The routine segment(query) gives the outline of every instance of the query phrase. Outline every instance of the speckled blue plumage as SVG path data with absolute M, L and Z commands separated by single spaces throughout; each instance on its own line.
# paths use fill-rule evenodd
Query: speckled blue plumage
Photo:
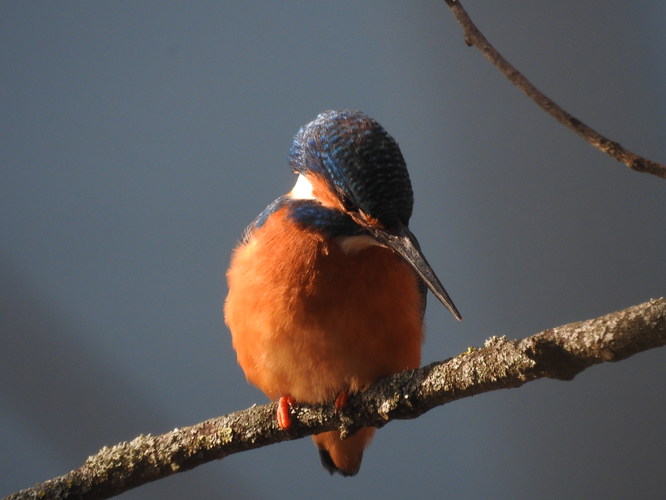
M 353 212 L 360 210 L 376 219 L 387 229 L 394 227 L 398 222 L 406 226 L 411 216 L 413 204 L 413 194 L 410 180 L 402 154 L 395 140 L 376 121 L 359 111 L 327 111 L 318 115 L 316 119 L 301 128 L 294 138 L 290 153 L 289 162 L 295 172 L 303 174 L 310 172 L 318 173 L 339 196 L 346 210 Z M 246 230 L 245 239 L 257 228 L 261 226 L 271 214 L 285 206 L 289 207 L 289 219 L 322 233 L 328 237 L 343 236 L 353 236 L 366 233 L 365 229 L 356 224 L 350 216 L 340 211 L 325 207 L 313 200 L 295 200 L 282 195 L 268 206 Z
M 361 210 L 379 221 L 387 229 L 395 227 L 398 222 L 406 227 L 411 216 L 413 204 L 413 192 L 403 156 L 395 140 L 373 119 L 361 111 L 324 111 L 314 120 L 300 129 L 294 139 L 290 154 L 290 166 L 298 173 L 315 172 L 324 177 L 340 198 L 345 208 L 350 211 Z
M 288 207 L 288 218 L 303 226 L 323 234 L 329 238 L 340 236 L 354 236 L 366 233 L 365 229 L 356 224 L 350 216 L 340 211 L 324 207 L 315 200 L 302 200 L 292 199 L 287 196 L 281 196 L 270 204 L 248 227 L 242 239 L 247 242 L 253 231 L 262 226 L 271 214 L 284 207 Z

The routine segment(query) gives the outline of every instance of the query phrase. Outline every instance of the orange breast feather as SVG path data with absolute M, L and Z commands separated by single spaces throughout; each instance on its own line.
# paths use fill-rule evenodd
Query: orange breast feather
M 229 295 L 225 304 L 225 318 L 230 329 L 238 360 L 248 379 L 272 399 L 288 394 L 298 401 L 313 402 L 331 401 L 342 391 L 353 392 L 364 388 L 381 377 L 419 365 L 422 339 L 422 300 L 414 273 L 402 259 L 386 248 L 374 246 L 346 254 L 335 240 L 328 240 L 322 235 L 302 228 L 286 217 L 287 209 L 282 208 L 271 215 L 265 223 L 254 232 L 249 242 L 240 245 L 234 252 L 228 274 Z

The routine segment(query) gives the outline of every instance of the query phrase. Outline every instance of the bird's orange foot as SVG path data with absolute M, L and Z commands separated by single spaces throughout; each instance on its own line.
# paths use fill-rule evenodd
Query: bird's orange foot
M 280 429 L 284 430 L 288 430 L 292 424 L 290 414 L 290 407 L 294 405 L 295 401 L 293 397 L 286 395 L 288 396 L 281 396 L 278 401 L 277 414 L 277 419 Z
M 346 407 L 348 403 L 348 392 L 346 391 L 341 391 L 336 398 L 335 403 L 335 407 L 336 411 L 339 411 Z

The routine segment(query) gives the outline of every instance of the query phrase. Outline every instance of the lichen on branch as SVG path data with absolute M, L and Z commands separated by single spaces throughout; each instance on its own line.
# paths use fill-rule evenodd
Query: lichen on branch
M 392 420 L 415 418 L 433 408 L 463 398 L 494 390 L 518 387 L 530 381 L 545 377 L 569 381 L 586 368 L 604 362 L 621 360 L 639 352 L 666 345 L 666 299 L 659 298 L 597 318 L 548 329 L 524 339 L 510 340 L 504 337 L 490 337 L 482 348 L 473 348 L 453 358 L 397 374 L 380 381 L 361 393 L 350 395 L 347 407 L 341 412 L 336 411 L 333 403 L 321 405 L 296 405 L 292 410 L 292 426 L 288 432 L 280 430 L 275 419 L 276 403 L 257 406 L 156 436 L 140 436 L 131 441 L 104 448 L 74 471 L 6 497 L 11 500 L 34 498 L 64 499 L 69 498 L 91 499 L 108 498 L 140 485 L 236 453 L 337 428 L 346 436 L 364 426 L 382 427 Z

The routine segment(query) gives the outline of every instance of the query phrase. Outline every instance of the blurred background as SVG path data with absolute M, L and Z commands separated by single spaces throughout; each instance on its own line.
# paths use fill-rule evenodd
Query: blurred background
M 492 335 L 523 337 L 549 327 L 594 317 L 666 294 L 666 180 L 633 172 L 592 148 L 540 110 L 463 41 L 461 30 L 442 1 L 246 1 L 42 2 L 5 0 L 0 5 L 0 336 L 0 496 L 71 470 L 100 448 L 145 433 L 157 434 L 266 401 L 262 393 L 247 384 L 236 360 L 220 310 L 226 293 L 225 271 L 231 251 L 252 218 L 295 182 L 286 160 L 296 129 L 325 109 L 360 108 L 378 120 L 401 143 L 417 198 L 411 228 L 466 320 L 458 324 L 436 300 L 430 300 L 423 363 L 452 357 Z M 664 493 L 666 370 L 663 349 L 589 369 L 570 382 L 545 380 L 448 404 L 412 421 L 392 422 L 377 434 L 358 476 L 348 479 L 325 474 L 310 439 L 285 443 L 229 457 L 126 493 L 123 498 L 459 498 L 654 498 Z M 485 1 L 464 2 L 474 20 L 494 45 L 546 93 L 584 122 L 646 157 L 666 162 L 666 3 L 657 2 L 589 1 Z

